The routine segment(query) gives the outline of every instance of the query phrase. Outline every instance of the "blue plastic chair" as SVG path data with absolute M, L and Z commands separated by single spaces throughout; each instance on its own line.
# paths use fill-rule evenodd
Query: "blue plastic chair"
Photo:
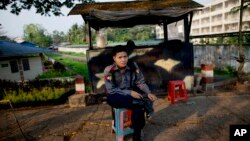
M 114 119 L 112 122 L 112 128 L 116 134 L 116 141 L 124 141 L 124 136 L 130 134 L 131 134 L 135 131 L 134 130 L 130 128 L 126 129 L 124 129 L 124 113 L 125 113 L 130 109 L 122 108 L 114 108 L 115 120 L 115 126 L 114 123 Z

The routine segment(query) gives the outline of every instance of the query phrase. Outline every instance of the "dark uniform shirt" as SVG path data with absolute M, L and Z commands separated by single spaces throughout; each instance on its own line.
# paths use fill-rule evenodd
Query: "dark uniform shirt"
M 106 67 L 104 71 L 104 76 L 105 84 L 108 94 L 114 94 L 129 95 L 131 94 L 131 90 L 133 90 L 133 87 L 136 86 L 142 91 L 146 94 L 152 93 L 151 92 L 146 84 L 142 73 L 139 69 L 136 63 L 134 63 L 135 69 L 133 69 L 127 65 L 125 69 L 125 72 L 124 70 L 122 71 L 114 64 Z

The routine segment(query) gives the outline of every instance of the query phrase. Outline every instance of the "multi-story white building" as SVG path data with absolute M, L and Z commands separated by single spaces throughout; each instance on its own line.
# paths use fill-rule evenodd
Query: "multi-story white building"
M 211 35 L 227 33 L 231 33 L 238 32 L 239 30 L 239 21 L 240 13 L 239 11 L 235 12 L 231 12 L 232 7 L 240 6 L 240 0 L 212 0 L 211 3 L 210 3 L 206 5 L 198 11 L 195 11 L 193 17 L 191 29 L 191 33 L 190 33 L 192 37 L 201 37 L 207 35 Z M 250 31 L 250 7 L 247 8 L 243 10 L 243 18 L 242 31 Z M 158 39 L 162 39 L 164 38 L 163 27 L 161 26 L 156 26 L 156 38 Z M 172 28 L 168 27 L 169 32 L 168 30 L 169 35 L 170 35 L 177 32 L 170 32 Z M 181 24 L 178 23 L 177 26 L 182 27 Z M 178 29 L 178 32 L 181 32 L 181 30 L 179 31 Z
M 240 13 L 239 11 L 235 12 L 231 12 L 232 8 L 239 6 L 240 6 L 240 1 L 242 0 L 214 0 L 209 4 L 205 5 L 200 11 L 196 11 L 194 14 L 191 29 L 191 36 L 195 36 L 210 35 L 216 34 L 229 33 L 238 32 L 239 30 L 239 23 Z M 249 7 L 243 10 L 243 17 L 242 21 L 243 21 L 242 27 L 242 31 L 250 31 L 250 9 Z

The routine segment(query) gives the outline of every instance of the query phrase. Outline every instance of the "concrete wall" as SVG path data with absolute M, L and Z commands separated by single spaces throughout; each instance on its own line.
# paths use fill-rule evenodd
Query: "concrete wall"
M 33 79 L 43 72 L 43 67 L 41 59 L 41 57 L 31 57 L 33 58 L 29 58 L 30 70 L 25 71 L 23 72 L 24 74 L 24 79 L 27 80 L 31 80 Z
M 238 64 L 235 58 L 236 57 L 238 57 L 238 48 L 237 46 L 229 45 L 195 45 L 194 48 L 194 67 L 200 67 L 201 64 L 212 63 L 215 65 L 215 68 L 220 69 L 222 69 L 227 66 L 232 66 L 236 71 L 238 67 Z M 244 72 L 250 72 L 250 46 L 244 46 L 245 58 L 247 59 L 243 69 L 244 69 Z
M 24 58 L 13 58 L 6 60 L 0 61 L 0 79 L 2 79 L 14 81 L 21 81 L 21 71 L 23 74 L 24 80 L 31 80 L 35 78 L 37 76 L 43 72 L 43 68 L 41 58 L 42 57 L 38 56 L 36 57 L 30 57 L 28 58 L 29 62 L 30 70 L 25 71 L 24 72 L 22 67 L 21 68 L 19 66 L 19 71 L 14 73 L 11 72 L 10 61 L 13 60 L 20 60 L 19 62 L 23 62 L 21 61 Z M 7 64 L 9 66 L 5 67 L 2 67 L 3 64 Z M 22 63 L 21 65 L 22 66 Z
M 8 61 L 14 60 L 16 59 L 10 59 L 8 60 L 0 61 L 0 79 L 15 81 L 17 81 L 21 80 L 20 74 L 19 72 L 13 73 L 11 71 L 10 62 Z M 3 67 L 2 65 L 4 65 L 7 64 L 7 67 Z
M 70 47 L 72 48 L 64 47 L 58 47 L 58 51 L 65 52 L 69 52 L 82 53 L 86 54 L 86 52 L 88 48 L 76 48 Z

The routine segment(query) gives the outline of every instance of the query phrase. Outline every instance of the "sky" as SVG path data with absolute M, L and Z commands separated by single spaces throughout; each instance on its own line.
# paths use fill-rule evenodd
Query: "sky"
M 22 10 L 20 14 L 18 16 L 13 14 L 9 12 L 11 10 L 0 10 L 0 23 L 2 27 L 1 31 L 4 31 L 6 36 L 13 38 L 18 37 L 22 37 L 23 35 L 23 28 L 24 26 L 32 23 L 33 24 L 38 24 L 42 26 L 43 28 L 47 30 L 47 32 L 51 34 L 54 30 L 61 31 L 65 33 L 69 30 L 72 25 L 76 23 L 79 25 L 83 24 L 84 22 L 81 16 L 79 15 L 75 15 L 67 16 L 67 15 L 71 9 L 66 8 L 62 8 L 62 12 L 65 16 L 53 16 L 51 13 L 51 16 L 41 16 L 40 14 L 36 14 L 34 9 L 29 10 L 31 11 L 23 10 Z M 193 0 L 201 4 L 205 5 L 213 1 L 211 0 Z M 119 1 L 120 0 L 96 0 L 96 2 Z

